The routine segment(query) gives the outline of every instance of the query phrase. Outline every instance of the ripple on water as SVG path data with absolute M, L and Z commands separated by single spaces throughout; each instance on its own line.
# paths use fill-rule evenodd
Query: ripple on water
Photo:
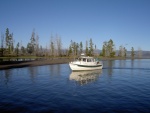
M 97 76 L 91 77 L 94 75 L 89 75 L 85 77 L 79 78 L 85 82 L 74 79 L 70 79 L 71 73 L 72 73 L 68 65 L 68 64 L 51 65 L 21 68 L 6 70 L 1 70 L 0 81 L 0 112 L 19 112 L 23 113 L 30 112 L 97 112 L 144 112 L 150 112 L 150 97 L 149 99 L 150 91 L 150 78 L 149 73 L 150 71 L 148 66 L 150 62 L 150 60 L 138 61 L 137 60 L 133 61 L 128 60 L 127 62 L 123 61 L 117 61 L 112 62 L 111 64 L 109 60 L 104 62 L 104 68 L 101 73 Z M 140 62 L 142 67 L 139 66 Z M 78 77 L 78 75 L 74 75 Z

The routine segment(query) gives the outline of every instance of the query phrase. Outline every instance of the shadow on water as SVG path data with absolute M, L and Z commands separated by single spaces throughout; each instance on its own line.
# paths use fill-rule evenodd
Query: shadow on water
M 14 72 L 16 77 L 17 75 L 18 77 L 23 76 L 26 74 L 21 72 L 20 74 L 20 70 L 23 70 L 21 68 L 17 68 L 16 66 L 16 69 L 12 68 L 14 69 L 9 68 L 11 69 L 8 69 L 0 71 L 0 76 L 1 74 L 0 78 L 3 83 L 4 81 L 5 86 L 6 85 L 11 81 L 12 83 L 11 79 L 14 78 Z M 27 72 L 28 76 L 29 74 L 32 82 L 33 82 L 35 77 L 37 74 L 37 70 L 35 69 L 38 69 L 34 67 L 30 67 L 26 66 L 28 67 L 23 69 Z M 24 68 L 24 65 L 23 66 Z
M 96 70 L 92 71 L 76 71 L 71 73 L 69 78 L 70 80 L 74 80 L 78 83 L 76 84 L 83 85 L 96 81 L 99 77 L 102 72 L 102 70 Z
M 5 74 L 4 78 L 4 82 L 7 87 L 7 83 L 8 84 L 10 80 L 11 70 L 7 70 L 5 71 L 4 72 L 4 76 Z M 3 75 L 1 72 L 1 76 Z M 1 79 L 2 79 L 3 78 L 1 78 Z
M 53 65 L 39 66 L 35 66 L 23 65 L 18 68 L 17 67 L 15 68 L 11 68 L 11 67 L 10 65 L 9 69 L 0 70 L 0 82 L 5 84 L 6 85 L 10 83 L 11 82 L 12 82 L 11 78 L 12 79 L 16 77 L 18 78 L 22 76 L 23 77 L 28 78 L 29 76 L 29 81 L 30 79 L 32 83 L 36 83 L 35 82 L 37 79 L 38 75 L 43 75 L 45 76 L 47 74 L 51 76 L 56 76 L 57 74 L 57 76 L 61 75 L 61 65 L 59 64 L 57 65 Z M 26 67 L 24 68 L 19 68 L 21 67 Z

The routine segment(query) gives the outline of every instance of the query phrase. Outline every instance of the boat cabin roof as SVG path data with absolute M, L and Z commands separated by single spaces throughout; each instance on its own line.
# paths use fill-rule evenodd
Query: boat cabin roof
M 82 56 L 78 58 L 84 59 L 82 58 L 91 59 L 95 59 L 92 57 L 86 56 Z

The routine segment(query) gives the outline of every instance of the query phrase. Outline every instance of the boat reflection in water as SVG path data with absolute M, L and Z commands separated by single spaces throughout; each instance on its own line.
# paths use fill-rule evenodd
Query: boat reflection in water
M 74 80 L 81 85 L 82 85 L 92 82 L 96 81 L 99 77 L 102 72 L 102 70 L 95 70 L 91 71 L 73 71 L 70 75 L 70 80 Z

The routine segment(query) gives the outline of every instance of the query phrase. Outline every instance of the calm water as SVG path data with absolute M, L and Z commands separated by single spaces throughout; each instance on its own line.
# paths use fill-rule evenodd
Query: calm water
M 126 112 L 130 113 L 137 112 L 135 113 L 141 112 L 150 113 L 150 59 L 144 59 L 142 60 L 121 60 L 103 61 L 104 67 L 101 71 L 72 72 L 67 64 L 51 65 L 31 67 L 3 70 L 0 71 L 0 112 L 19 112 L 23 113 L 36 112 L 50 112 L 54 113 L 61 112 L 75 113 L 86 112 L 103 112 L 122 113 Z

